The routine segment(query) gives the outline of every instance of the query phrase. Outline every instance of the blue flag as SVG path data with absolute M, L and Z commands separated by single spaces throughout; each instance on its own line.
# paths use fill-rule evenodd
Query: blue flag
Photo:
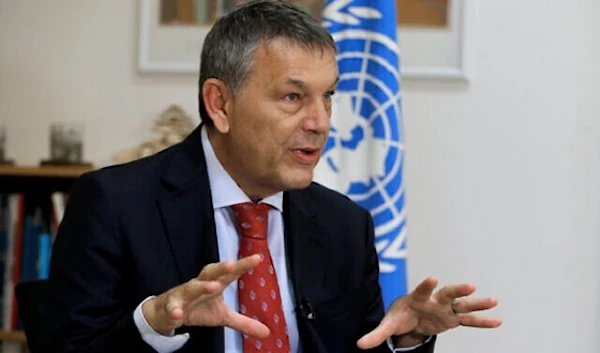
M 405 191 L 403 181 L 403 156 L 404 150 L 401 119 L 402 115 L 400 91 L 399 50 L 397 42 L 397 33 L 395 1 L 349 0 L 327 0 L 323 12 L 323 24 L 332 35 L 338 47 L 337 59 L 340 71 L 340 81 L 334 99 L 330 136 L 315 173 L 315 180 L 343 193 L 372 213 L 376 231 L 375 243 L 380 263 L 380 281 L 386 310 L 394 299 L 407 293 L 406 266 L 406 228 Z

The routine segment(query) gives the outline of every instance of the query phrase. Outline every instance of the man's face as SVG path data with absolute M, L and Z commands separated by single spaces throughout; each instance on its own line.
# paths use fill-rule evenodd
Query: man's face
M 230 164 L 225 166 L 228 171 L 250 197 L 260 198 L 279 191 L 307 187 L 313 179 L 313 171 L 320 157 L 328 136 L 332 101 L 331 96 L 336 86 L 338 75 L 337 62 L 333 51 L 327 48 L 313 50 L 277 39 L 260 47 L 255 53 L 250 75 L 244 85 L 235 96 L 231 98 L 227 107 L 227 115 L 229 123 L 229 132 L 223 136 L 224 158 Z

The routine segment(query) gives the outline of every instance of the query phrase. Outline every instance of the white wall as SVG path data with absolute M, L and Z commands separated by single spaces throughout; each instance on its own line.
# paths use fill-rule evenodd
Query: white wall
M 478 2 L 474 59 L 477 74 L 467 88 L 409 85 L 404 96 L 407 146 L 407 185 L 410 228 L 411 278 L 413 282 L 430 274 L 437 274 L 445 282 L 472 281 L 479 285 L 482 295 L 497 295 L 501 305 L 495 313 L 506 320 L 503 327 L 493 332 L 477 332 L 464 328 L 442 338 L 440 352 L 600 352 L 600 275 L 600 90 L 600 26 L 596 18 L 600 12 L 600 2 L 593 0 L 557 1 L 487 0 Z
M 100 165 L 110 163 L 110 157 L 121 149 L 134 145 L 153 135 L 149 133 L 153 118 L 171 103 L 179 104 L 196 117 L 197 77 L 178 75 L 138 75 L 136 71 L 137 25 L 136 1 L 109 0 L 105 1 L 74 1 L 0 0 L 0 94 L 1 100 L 0 119 L 5 120 L 9 136 L 7 153 L 21 163 L 34 164 L 49 156 L 48 141 L 48 124 L 52 121 L 85 120 L 86 143 L 84 157 Z
M 506 353 L 511 352 L 600 352 L 600 312 L 600 156 L 600 48 L 600 3 L 596 0 L 544 1 L 500 0 L 473 1 L 477 4 L 472 51 L 475 74 L 469 85 L 405 82 L 404 97 L 407 158 L 406 170 L 409 216 L 410 280 L 413 285 L 430 274 L 436 275 L 444 283 L 471 281 L 479 286 L 479 295 L 497 295 L 501 306 L 493 312 L 506 321 L 500 329 L 485 332 L 464 328 L 440 336 L 438 352 Z M 0 119 L 5 121 L 9 134 L 8 153 L 20 163 L 32 164 L 47 156 L 47 124 L 54 120 L 85 120 L 87 135 L 85 157 L 99 165 L 107 164 L 111 155 L 150 136 L 151 119 L 168 104 L 178 103 L 195 117 L 196 76 L 181 75 L 140 75 L 135 71 L 136 49 L 136 9 L 134 1 L 0 0 Z

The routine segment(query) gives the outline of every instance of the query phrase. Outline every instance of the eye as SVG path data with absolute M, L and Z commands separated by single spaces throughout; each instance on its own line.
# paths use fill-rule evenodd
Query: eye
M 331 91 L 329 92 L 328 92 L 324 94 L 324 98 L 327 100 L 331 100 L 332 97 L 335 93 L 335 91 Z
M 297 101 L 300 97 L 300 95 L 296 93 L 290 93 L 285 96 L 285 100 L 292 102 L 293 102 Z

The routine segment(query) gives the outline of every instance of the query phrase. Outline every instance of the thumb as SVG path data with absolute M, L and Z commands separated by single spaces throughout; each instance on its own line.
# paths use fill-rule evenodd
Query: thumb
M 180 298 L 168 298 L 167 304 L 165 306 L 165 310 L 167 314 L 167 318 L 172 325 L 180 324 L 183 323 L 184 315 L 182 304 Z
M 370 332 L 365 335 L 357 341 L 358 348 L 363 349 L 370 349 L 376 347 L 380 345 L 389 337 L 390 337 L 396 333 L 397 328 L 393 321 L 386 316 L 376 328 Z
M 235 330 L 254 337 L 262 339 L 267 337 L 270 333 L 269 327 L 261 322 L 253 319 L 235 311 L 227 306 L 226 309 L 226 314 L 224 320 L 224 326 L 230 327 Z

